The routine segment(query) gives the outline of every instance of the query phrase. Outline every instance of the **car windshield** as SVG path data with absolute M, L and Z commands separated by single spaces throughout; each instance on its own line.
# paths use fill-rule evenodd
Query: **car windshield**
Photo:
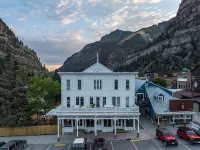
M 186 132 L 187 135 L 195 134 L 195 132 L 191 130 L 187 131 Z
M 96 148 L 104 148 L 104 144 L 102 143 L 98 144 L 97 143 Z
M 75 148 L 79 148 L 80 146 L 80 148 L 84 147 L 82 143 L 75 143 L 77 144 L 73 144 L 74 149 Z
M 167 132 L 162 134 L 165 136 L 171 136 L 172 134 L 173 133 Z
M 99 137 L 98 142 L 104 142 L 104 139 L 100 138 Z

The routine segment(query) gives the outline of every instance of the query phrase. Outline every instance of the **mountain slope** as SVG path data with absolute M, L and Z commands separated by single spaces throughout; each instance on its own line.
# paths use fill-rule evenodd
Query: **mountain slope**
M 87 45 L 79 52 L 74 54 L 65 61 L 62 67 L 57 70 L 58 71 L 64 71 L 75 72 L 82 71 L 86 68 L 93 64 L 96 60 L 96 53 L 99 52 L 100 56 L 100 61 L 107 66 L 112 69 L 118 68 L 120 64 L 126 61 L 127 57 L 139 48 L 145 44 L 149 43 L 150 42 L 160 34 L 168 24 L 168 22 L 163 22 L 163 23 L 146 28 L 140 30 L 136 32 L 117 30 L 114 31 L 109 34 L 102 37 L 101 40 Z
M 46 74 L 47 72 L 42 65 L 39 60 L 35 52 L 31 49 L 26 46 L 23 46 L 23 42 L 18 40 L 18 39 L 15 35 L 4 22 L 0 18 L 0 113 L 1 111 L 0 120 L 0 126 L 6 127 L 9 126 L 23 126 L 27 125 L 30 118 L 30 110 L 29 105 L 27 99 L 28 83 L 28 79 L 35 74 Z
M 145 48 L 141 49 L 139 52 L 129 55 L 129 59 L 120 66 L 118 70 L 132 71 L 136 69 L 146 71 L 150 71 L 155 72 L 160 71 L 167 72 L 174 71 L 178 71 L 185 67 L 193 68 L 196 64 L 200 63 L 200 47 L 199 49 L 200 43 L 200 0 L 183 0 L 181 4 L 176 17 L 170 21 L 168 26 L 162 34 L 151 43 L 146 45 Z

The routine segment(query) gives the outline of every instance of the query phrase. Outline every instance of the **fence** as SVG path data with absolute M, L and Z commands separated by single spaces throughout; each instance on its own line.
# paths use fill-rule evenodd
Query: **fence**
M 0 128 L 0 136 L 24 136 L 41 135 L 46 135 L 57 134 L 57 125 L 42 125 L 40 126 L 36 126 L 22 127 L 6 128 Z M 60 126 L 60 134 L 62 133 L 62 129 Z

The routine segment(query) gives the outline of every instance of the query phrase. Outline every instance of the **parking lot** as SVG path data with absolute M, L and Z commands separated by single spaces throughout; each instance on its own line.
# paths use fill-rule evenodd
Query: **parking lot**
M 155 139 L 150 140 L 136 141 L 136 142 L 124 140 L 114 141 L 108 141 L 106 142 L 107 148 L 107 150 L 174 150 L 172 149 L 179 150 L 199 150 L 200 148 L 200 144 L 198 145 L 188 145 L 190 144 L 186 141 L 182 139 L 178 139 L 177 137 L 179 144 L 178 146 L 173 146 L 165 147 L 162 141 L 159 141 Z M 38 145 L 29 145 L 24 149 L 27 150 L 72 150 L 71 145 L 72 144 L 56 144 L 58 145 L 52 144 L 42 144 Z M 87 146 L 87 150 L 93 150 L 93 145 L 92 143 L 88 143 Z

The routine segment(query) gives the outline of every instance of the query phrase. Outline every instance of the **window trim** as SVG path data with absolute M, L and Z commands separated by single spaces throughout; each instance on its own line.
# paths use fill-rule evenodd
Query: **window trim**
M 164 96 L 158 96 L 158 98 L 157 98 L 159 102 L 165 101 L 164 100 Z M 161 98 L 161 99 L 160 100 L 160 98 Z

